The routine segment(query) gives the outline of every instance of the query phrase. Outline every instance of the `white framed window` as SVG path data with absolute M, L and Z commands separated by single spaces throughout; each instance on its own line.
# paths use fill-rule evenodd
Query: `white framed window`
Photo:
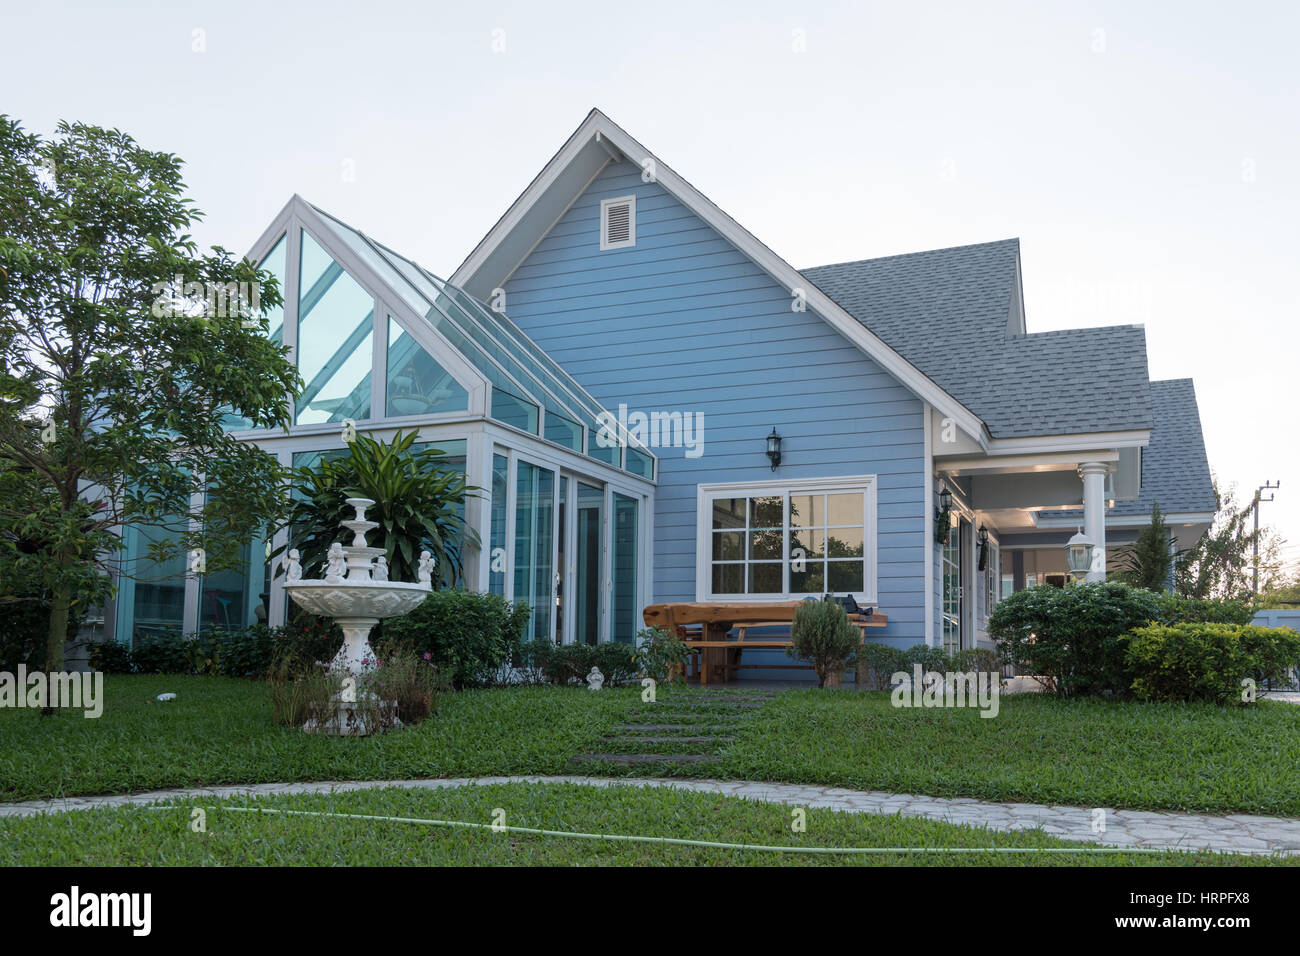
M 826 594 L 852 594 L 859 603 L 877 603 L 876 569 L 876 476 L 857 476 L 844 478 L 700 485 L 697 494 L 697 594 L 699 600 L 795 599 Z
M 600 250 L 606 250 L 633 247 L 636 243 L 636 195 L 630 195 L 602 200 L 600 207 Z
M 986 555 L 984 616 L 987 620 L 993 608 L 1001 598 L 1001 556 L 999 543 L 990 538 Z

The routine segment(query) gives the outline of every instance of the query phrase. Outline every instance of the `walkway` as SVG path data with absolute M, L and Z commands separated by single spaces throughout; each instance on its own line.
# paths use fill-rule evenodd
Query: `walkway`
M 223 799 L 231 796 L 313 794 L 393 787 L 428 790 L 509 783 L 564 783 L 600 787 L 623 786 L 672 788 L 802 807 L 925 818 L 1002 831 L 1038 828 L 1061 839 L 1104 845 L 1161 849 L 1210 850 L 1239 853 L 1300 855 L 1300 820 L 1250 815 L 1218 816 L 1176 812 L 1106 810 L 1103 833 L 1094 832 L 1094 811 L 1088 808 L 941 798 L 860 791 L 811 785 L 715 780 L 570 776 L 505 776 L 473 778 L 387 781 L 285 783 L 156 791 L 137 794 L 71 798 L 0 805 L 0 819 L 96 808 L 145 805 L 173 799 Z

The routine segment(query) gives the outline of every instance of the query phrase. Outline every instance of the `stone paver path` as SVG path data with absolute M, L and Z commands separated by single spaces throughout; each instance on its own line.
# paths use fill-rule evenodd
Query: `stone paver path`
M 582 776 L 506 776 L 498 777 L 386 781 L 284 783 L 156 791 L 138 794 L 71 798 L 0 805 L 0 819 L 103 807 L 138 806 L 174 799 L 343 792 L 393 787 L 427 790 L 508 783 L 566 783 L 598 787 L 624 786 L 672 788 L 809 808 L 918 817 L 1003 831 L 1039 828 L 1060 839 L 1105 845 L 1159 849 L 1208 850 L 1238 853 L 1300 855 L 1300 820 L 1239 814 L 1224 816 L 1162 811 L 1106 810 L 1104 833 L 1093 832 L 1094 812 L 1089 808 L 1021 803 L 997 803 L 965 798 L 951 799 L 796 784 L 668 778 L 613 778 Z

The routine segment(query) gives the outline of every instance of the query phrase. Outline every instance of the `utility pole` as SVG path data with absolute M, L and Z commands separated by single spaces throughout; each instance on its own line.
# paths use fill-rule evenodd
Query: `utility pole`
M 1259 559 L 1258 555 L 1259 531 L 1259 506 L 1261 501 L 1270 502 L 1275 501 L 1275 495 L 1271 493 L 1268 499 L 1262 499 L 1261 495 L 1264 490 L 1272 491 L 1280 488 L 1280 481 L 1276 482 L 1266 481 L 1265 485 L 1259 486 L 1256 490 L 1253 501 L 1253 536 L 1252 540 L 1253 552 L 1253 593 L 1258 594 L 1258 583 Z

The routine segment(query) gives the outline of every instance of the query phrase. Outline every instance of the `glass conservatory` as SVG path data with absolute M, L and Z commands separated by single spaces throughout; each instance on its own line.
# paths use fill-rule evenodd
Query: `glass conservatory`
M 279 278 L 285 304 L 271 316 L 270 335 L 289 348 L 304 382 L 288 431 L 255 430 L 235 415 L 225 421 L 232 434 L 274 453 L 284 465 L 301 466 L 342 451 L 350 429 L 386 440 L 399 430 L 418 431 L 420 445 L 439 448 L 477 491 L 466 501 L 466 522 L 478 532 L 481 548 L 465 548 L 466 584 L 531 606 L 530 637 L 563 642 L 633 641 L 650 591 L 650 517 L 654 504 L 655 457 L 625 433 L 611 441 L 612 417 L 505 315 L 295 196 L 263 235 L 249 256 Z M 287 612 L 282 575 L 273 575 L 267 555 L 284 540 L 250 542 L 244 570 L 197 574 L 180 558 L 165 564 L 150 561 L 148 529 L 131 529 L 126 535 L 125 567 L 110 620 L 120 641 L 156 630 L 240 629 L 256 622 L 282 623 Z

